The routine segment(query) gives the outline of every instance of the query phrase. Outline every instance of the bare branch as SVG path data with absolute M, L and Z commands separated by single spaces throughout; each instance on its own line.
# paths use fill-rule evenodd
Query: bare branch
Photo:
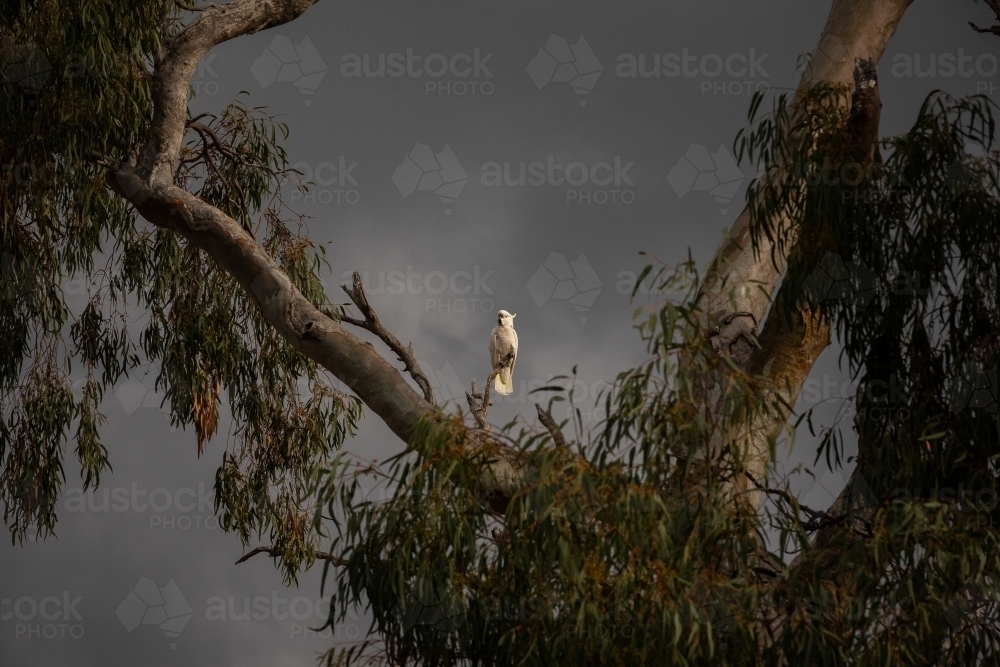
M 814 510 L 802 504 L 793 496 L 784 490 L 769 488 L 762 485 L 749 473 L 744 473 L 754 486 L 762 493 L 779 497 L 791 506 L 800 510 L 807 514 L 811 520 L 800 524 L 805 531 L 815 531 L 830 526 L 842 524 L 846 517 L 842 516 L 831 516 L 826 512 Z
M 983 33 L 991 33 L 1000 36 L 1000 25 L 996 25 L 989 28 L 979 28 L 975 23 L 970 21 L 969 24 L 976 32 Z
M 970 21 L 969 24 L 976 32 L 983 33 L 991 33 L 1000 36 L 1000 24 L 987 28 L 980 28 L 974 23 Z M 998 20 L 1000 20 L 1000 0 L 985 0 L 985 3 L 992 9 Z
M 499 371 L 493 371 L 488 374 L 483 393 L 478 393 L 475 380 L 473 379 L 471 384 L 472 388 L 472 393 L 466 392 L 467 401 L 478 428 L 488 432 L 491 428 L 488 418 L 488 412 L 489 408 L 492 404 L 490 393 L 490 388 Z
M 153 77 L 153 116 L 150 128 L 150 141 L 140 150 L 136 166 L 140 174 L 165 184 L 171 182 L 176 169 L 188 114 L 188 91 L 191 77 L 200 60 L 215 46 L 238 36 L 250 34 L 291 21 L 309 8 L 317 0 L 233 0 L 225 4 L 206 7 L 178 34 L 166 42 L 164 51 L 158 56 Z
M 252 163 L 247 161 L 227 147 L 221 140 L 218 135 L 211 127 L 192 119 L 187 124 L 188 127 L 198 132 L 202 137 L 203 141 L 207 137 L 211 139 L 213 144 L 218 151 L 233 162 L 254 169 L 259 169 L 266 171 L 275 176 L 290 172 L 302 173 L 294 169 L 277 170 L 265 164 Z
M 488 412 L 489 408 L 492 404 L 490 393 L 493 382 L 502 368 L 509 366 L 513 360 L 515 355 L 512 350 L 502 359 L 499 367 L 491 371 L 487 377 L 483 393 L 481 394 L 477 392 L 475 380 L 472 381 L 472 393 L 466 392 L 466 395 L 469 406 L 477 425 L 477 428 L 489 431 L 491 427 L 488 421 Z
M 568 447 L 564 436 L 555 420 L 547 410 L 542 408 L 540 404 L 535 403 L 535 405 L 539 420 L 546 428 L 551 435 L 555 444 L 559 447 Z
M 398 339 L 382 325 L 377 314 L 368 302 L 360 273 L 354 271 L 352 287 L 341 286 L 364 316 L 364 320 L 348 317 L 341 317 L 342 321 L 367 330 L 377 335 L 397 356 L 404 364 L 404 370 L 408 372 L 421 389 L 427 402 L 433 405 L 437 402 L 433 389 L 413 353 L 412 343 L 404 347 Z
M 235 564 L 240 564 L 261 553 L 266 553 L 276 557 L 280 556 L 280 552 L 277 552 L 272 546 L 259 546 L 247 553 L 235 562 Z M 349 563 L 347 560 L 322 551 L 313 552 L 317 560 L 325 560 L 336 566 L 345 566 Z

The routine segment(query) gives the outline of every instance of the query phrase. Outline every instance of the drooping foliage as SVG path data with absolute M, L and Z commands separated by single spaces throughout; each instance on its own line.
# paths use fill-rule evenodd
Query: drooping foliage
M 0 494 L 13 540 L 21 540 L 30 529 L 42 536 L 54 532 L 66 444 L 73 442 L 87 488 L 114 462 L 100 440 L 101 402 L 108 389 L 131 373 L 153 372 L 174 426 L 194 426 L 199 454 L 216 431 L 220 401 L 228 400 L 234 424 L 215 488 L 221 523 L 247 541 L 262 532 L 284 548 L 287 577 L 292 578 L 316 547 L 306 490 L 312 465 L 326 461 L 352 431 L 361 412 L 358 400 L 336 391 L 317 365 L 296 352 L 272 329 L 231 277 L 181 237 L 149 225 L 105 186 L 105 164 L 125 158 L 145 141 L 151 115 L 151 72 L 163 42 L 183 27 L 183 13 L 173 1 L 95 2 L 84 0 L 6 2 L 0 25 L 0 116 L 0 163 L 3 167 L 0 225 L 3 287 L 0 297 L 0 329 L 5 343 L 0 350 Z M 305 296 L 319 307 L 331 308 L 318 277 L 324 256 L 305 236 L 301 218 L 290 213 L 280 199 L 280 185 L 287 179 L 297 183 L 282 147 L 288 128 L 238 99 L 217 113 L 192 119 L 175 180 L 252 231 Z M 87 285 L 84 302 L 67 293 L 68 284 Z

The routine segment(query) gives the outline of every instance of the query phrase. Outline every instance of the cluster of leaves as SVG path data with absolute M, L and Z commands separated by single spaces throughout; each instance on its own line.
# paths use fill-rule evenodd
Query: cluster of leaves
M 77 421 L 77 451 L 86 484 L 96 483 L 108 460 L 96 432 L 102 419 L 98 407 L 105 387 L 116 380 L 135 359 L 120 320 L 89 311 L 75 321 L 66 304 L 62 287 L 67 276 L 97 274 L 99 257 L 108 238 L 129 239 L 134 220 L 121 201 L 108 193 L 90 152 L 140 141 L 150 111 L 151 95 L 145 56 L 158 50 L 162 34 L 157 27 L 169 2 L 56 2 L 26 1 L 6 3 L 0 19 L 0 114 L 4 119 L 0 133 L 0 257 L 4 277 L 0 297 L 0 333 L 6 343 L 0 351 L 0 495 L 3 499 L 5 520 L 19 538 L 30 523 L 42 534 L 54 530 L 56 502 L 63 476 L 62 457 L 66 435 Z M 68 375 L 74 358 L 86 371 L 84 391 L 73 393 Z
M 156 382 L 175 426 L 194 425 L 199 454 L 218 428 L 220 401 L 228 400 L 234 426 L 217 478 L 216 499 L 221 524 L 247 541 L 263 532 L 282 550 L 285 575 L 291 580 L 306 562 L 311 564 L 316 543 L 308 490 L 313 465 L 327 463 L 360 419 L 360 402 L 339 392 L 318 366 L 293 350 L 268 323 L 235 281 L 183 238 L 147 224 L 104 184 L 105 164 L 132 158 L 145 139 L 151 116 L 151 67 L 163 43 L 183 28 L 182 13 L 173 2 L 92 2 L 84 0 L 26 0 L 5 5 L 0 26 L 0 112 L 5 117 L 0 136 L 3 193 L 0 199 L 0 254 L 3 260 L 0 329 L 6 343 L 0 351 L 0 485 L 6 522 L 15 541 L 34 529 L 41 537 L 54 531 L 66 442 L 73 436 L 85 488 L 97 483 L 110 461 L 100 438 L 100 405 L 107 390 L 137 368 L 159 367 Z M 311 303 L 336 315 L 318 278 L 324 253 L 307 239 L 301 218 L 290 217 L 279 195 L 286 179 L 293 178 L 282 144 L 288 129 L 263 112 L 235 101 L 215 116 L 192 118 L 175 181 L 237 220 L 256 237 Z M 65 290 L 68 281 L 89 285 L 86 304 L 75 308 Z

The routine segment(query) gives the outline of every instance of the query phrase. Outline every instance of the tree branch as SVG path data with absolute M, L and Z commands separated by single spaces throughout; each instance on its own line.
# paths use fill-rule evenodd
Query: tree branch
M 750 208 L 745 206 L 716 254 L 702 282 L 698 298 L 708 319 L 706 329 L 718 328 L 716 335 L 737 340 L 722 323 L 734 313 L 737 317 L 729 320 L 729 326 L 742 327 L 740 314 L 751 314 L 755 323 L 761 322 L 770 302 L 770 297 L 786 265 L 786 259 L 766 239 L 762 239 L 757 253 L 752 247 L 750 229 Z M 870 61 L 877 65 L 911 0 L 835 0 L 831 9 L 821 37 L 797 88 L 799 95 L 821 83 L 833 85 L 853 86 L 855 65 L 858 60 Z M 775 226 L 792 225 L 792 221 L 782 220 Z M 768 177 L 780 179 L 783 175 L 776 173 Z
M 980 28 L 974 23 L 970 21 L 969 24 L 976 32 L 983 33 L 991 33 L 1000 36 L 1000 24 L 987 28 Z M 1000 20 L 1000 0 L 985 0 L 985 3 L 992 9 L 998 20 Z
M 170 183 L 175 172 L 186 127 L 188 91 L 191 77 L 198 63 L 215 46 L 236 37 L 250 34 L 294 20 L 317 0 L 233 0 L 225 4 L 205 7 L 182 31 L 167 42 L 164 51 L 158 56 L 153 79 L 153 115 L 148 143 L 139 152 L 136 166 L 140 175 L 150 177 L 153 182 Z
M 760 238 L 756 253 L 751 239 L 751 215 L 749 206 L 745 208 L 715 256 L 697 295 L 713 349 L 743 372 L 763 378 L 758 404 L 777 407 L 742 427 L 741 441 L 747 469 L 756 479 L 765 480 L 773 440 L 780 432 L 815 361 L 830 342 L 830 323 L 820 310 L 801 303 L 792 306 L 781 290 L 773 299 L 778 281 L 792 257 L 822 255 L 823 248 L 837 252 L 830 239 L 818 230 L 814 220 L 792 220 L 785 215 L 767 223 L 775 229 L 771 237 L 788 239 L 787 247 L 780 248 L 767 238 Z M 911 0 L 835 0 L 819 43 L 798 86 L 797 99 L 816 84 L 829 84 L 856 91 L 837 100 L 850 112 L 847 137 L 851 157 L 861 164 L 869 164 L 876 157 L 880 103 L 874 70 Z M 724 388 L 732 371 L 730 364 L 721 364 L 706 370 L 702 393 L 706 411 L 717 420 L 722 417 Z M 750 501 L 759 505 L 760 493 L 741 476 L 734 480 L 735 490 L 748 493 Z M 785 176 L 786 168 L 777 169 L 763 177 L 778 184 Z M 707 446 L 710 452 L 721 445 L 721 429 Z M 759 336 L 756 326 L 773 303 Z M 796 102 L 793 106 L 793 116 L 801 112 Z M 785 285 L 780 290 L 796 289 Z
M 482 430 L 489 431 L 491 427 L 488 421 L 488 410 L 492 403 L 490 395 L 490 386 L 499 371 L 492 371 L 487 377 L 485 387 L 482 393 L 478 392 L 474 378 L 471 383 L 471 392 L 466 392 L 467 401 L 471 412 L 478 428 Z
M 265 164 L 260 164 L 248 162 L 225 145 L 215 131 L 209 126 L 191 119 L 187 124 L 187 127 L 194 130 L 199 133 L 204 141 L 206 137 L 211 139 L 212 143 L 219 152 L 234 163 L 254 169 L 260 169 L 269 173 L 274 176 L 289 172 L 302 173 L 294 169 L 277 170 Z
M 174 4 L 181 9 L 186 11 L 199 12 L 212 8 L 216 6 L 215 4 L 211 4 L 199 7 L 198 6 L 190 5 L 179 0 L 174 0 Z
M 421 389 L 426 401 L 434 406 L 437 402 L 434 392 L 425 374 L 414 356 L 411 343 L 404 347 L 398 339 L 382 325 L 378 316 L 367 300 L 362 279 L 360 273 L 355 271 L 353 275 L 353 281 L 352 288 L 341 284 L 342 288 L 363 315 L 365 319 L 359 319 L 343 316 L 342 321 L 367 330 L 376 335 L 397 355 L 398 359 L 404 363 L 404 370 L 408 372 Z
M 535 405 L 539 420 L 542 424 L 550 433 L 556 446 L 566 448 L 567 444 L 564 436 L 555 420 L 548 411 L 542 408 L 540 404 L 535 403 Z
M 280 552 L 277 552 L 272 546 L 261 546 L 255 548 L 238 559 L 235 564 L 240 564 L 261 553 L 266 553 L 276 557 L 281 556 Z M 336 566 L 345 566 L 349 563 L 347 560 L 322 551 L 317 551 L 313 553 L 318 560 L 325 560 Z

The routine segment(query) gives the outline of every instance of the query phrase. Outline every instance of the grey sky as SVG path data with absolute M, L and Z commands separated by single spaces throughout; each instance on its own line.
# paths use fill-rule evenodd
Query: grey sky
M 194 77 L 193 113 L 219 110 L 243 90 L 250 105 L 267 107 L 291 127 L 287 150 L 293 163 L 304 163 L 317 186 L 310 200 L 288 198 L 309 220 L 310 235 L 329 249 L 328 292 L 337 300 L 343 273 L 367 270 L 370 300 L 389 329 L 410 342 L 445 394 L 487 375 L 487 337 L 499 308 L 516 312 L 520 350 L 514 377 L 517 391 L 490 413 L 496 424 L 534 411 L 524 391 L 578 365 L 590 408 L 590 392 L 645 356 L 632 325 L 627 280 L 644 266 L 643 250 L 672 265 L 691 253 L 703 266 L 740 210 L 752 168 L 734 174 L 725 159 L 745 119 L 753 87 L 788 92 L 798 81 L 797 60 L 817 42 L 830 3 L 709 0 L 704 2 L 321 3 L 292 24 L 231 42 L 213 51 Z M 308 664 L 334 640 L 354 640 L 367 629 L 361 620 L 338 628 L 334 638 L 309 636 L 319 591 L 319 571 L 302 576 L 299 590 L 287 590 L 266 557 L 234 567 L 241 550 L 238 540 L 216 528 L 207 494 L 226 441 L 218 436 L 198 460 L 193 432 L 171 431 L 154 395 L 138 379 L 106 398 L 104 439 L 114 468 L 90 503 L 80 502 L 78 470 L 69 464 L 56 539 L 1 550 L 0 663 L 26 665 Z M 983 3 L 923 0 L 911 7 L 878 70 L 883 98 L 882 134 L 905 131 L 926 94 L 937 87 L 960 96 L 980 92 L 1000 101 L 1000 40 L 973 32 L 966 23 L 992 24 Z M 844 380 L 832 348 L 819 360 L 804 398 L 804 407 L 840 397 Z M 136 586 L 150 600 L 172 580 L 186 603 L 153 600 L 150 622 L 192 614 L 176 637 L 154 624 L 137 624 L 145 607 L 119 606 Z M 368 413 L 350 450 L 382 460 L 401 447 L 377 417 Z M 409 52 L 440 75 L 388 76 L 395 55 Z M 541 185 L 489 185 L 494 168 L 516 180 L 521 163 L 543 176 Z M 805 477 L 795 487 L 818 503 L 839 490 L 838 475 L 828 475 L 822 493 Z M 385 55 L 386 76 L 346 77 L 341 69 L 366 56 L 372 73 Z M 619 67 L 642 54 L 647 73 L 658 60 L 660 77 L 623 77 Z M 782 465 L 811 464 L 813 447 L 802 441 Z M 557 67 L 563 48 L 562 37 L 582 72 Z M 555 285 L 565 261 L 580 283 Z M 738 181 L 731 193 L 723 202 L 709 190 Z M 251 619 L 233 620 L 242 612 L 250 598 Z M 837 408 L 835 401 L 824 404 L 824 420 Z M 409 154 L 426 169 L 403 164 Z

